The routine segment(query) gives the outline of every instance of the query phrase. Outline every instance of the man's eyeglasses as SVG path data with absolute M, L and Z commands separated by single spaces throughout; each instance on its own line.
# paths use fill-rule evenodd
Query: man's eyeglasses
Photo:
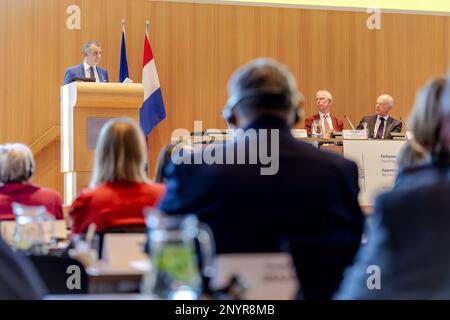
M 315 102 L 320 101 L 328 100 L 328 98 L 324 97 L 317 97 L 319 98 L 314 98 L 314 100 Z

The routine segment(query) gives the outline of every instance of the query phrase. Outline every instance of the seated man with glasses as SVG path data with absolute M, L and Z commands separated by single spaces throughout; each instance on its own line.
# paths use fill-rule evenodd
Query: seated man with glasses
M 325 90 L 320 90 L 316 92 L 316 97 L 314 100 L 318 109 L 318 113 L 312 116 L 305 119 L 305 128 L 307 131 L 308 135 L 312 135 L 312 125 L 314 121 L 318 121 L 322 129 L 321 131 L 325 134 L 323 135 L 329 137 L 333 131 L 342 131 L 344 127 L 343 121 L 331 115 L 330 111 L 333 101 L 332 95 L 329 91 Z

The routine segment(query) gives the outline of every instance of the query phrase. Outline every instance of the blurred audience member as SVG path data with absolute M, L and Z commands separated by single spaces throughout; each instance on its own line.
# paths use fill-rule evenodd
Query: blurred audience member
M 20 252 L 13 252 L 0 236 L 0 300 L 34 300 L 43 298 L 43 297 L 47 290 L 37 271 L 25 255 Z
M 164 176 L 164 170 L 169 162 L 173 148 L 175 147 L 175 144 L 168 144 L 163 147 L 160 152 L 156 170 L 155 181 L 157 183 L 163 183 L 165 179 Z
M 444 149 L 444 144 L 440 135 L 443 113 L 441 109 L 442 100 L 441 97 L 447 82 L 445 78 L 437 78 L 426 85 L 423 89 L 418 92 L 411 116 L 409 120 L 409 126 L 413 133 L 414 138 L 408 142 L 402 151 L 399 158 L 399 172 L 396 183 L 396 188 L 409 188 L 419 185 L 432 183 L 439 179 L 441 175 L 437 168 L 442 167 L 446 171 L 448 151 Z
M 285 66 L 271 59 L 257 59 L 237 70 L 229 81 L 229 98 L 223 114 L 228 123 L 235 131 L 234 140 L 224 144 L 212 144 L 200 151 L 209 160 L 214 153 L 217 163 L 196 163 L 199 153 L 184 157 L 179 165 L 171 160 L 166 170 L 167 192 L 159 207 L 168 214 L 195 214 L 213 229 L 218 253 L 237 253 L 276 252 L 284 249 L 287 242 L 292 253 L 301 287 L 300 297 L 308 299 L 329 299 L 340 283 L 344 268 L 351 264 L 361 241 L 363 218 L 357 199 L 359 189 L 356 164 L 337 155 L 321 151 L 306 143 L 298 141 L 291 135 L 290 128 L 299 120 L 301 97 L 292 74 Z M 270 164 L 259 156 L 265 150 L 272 154 Z
M 16 143 L 14 144 L 8 144 L 0 145 L 0 220 L 14 220 L 14 216 L 11 205 L 14 201 L 25 205 L 34 206 L 42 205 L 46 207 L 48 212 L 53 215 L 58 219 L 63 219 L 62 200 L 58 192 L 49 189 L 36 186 L 30 182 L 34 172 L 35 164 L 32 153 L 27 145 Z
M 378 197 L 375 202 L 372 227 L 369 231 L 367 244 L 360 249 L 354 265 L 346 271 L 343 282 L 336 296 L 339 299 L 450 299 L 450 251 L 448 250 L 450 222 L 450 181 L 449 154 L 450 140 L 446 128 L 450 128 L 450 113 L 445 106 L 449 104 L 449 100 L 443 99 L 443 93 L 450 89 L 444 78 L 439 78 L 426 85 L 418 94 L 410 120 L 416 143 L 420 145 L 425 155 L 421 159 L 427 159 L 426 163 L 408 172 L 403 172 L 394 190 Z
M 100 132 L 97 144 L 92 176 L 89 189 L 83 191 L 72 204 L 70 215 L 73 221 L 72 229 L 74 233 L 86 233 L 89 224 L 96 223 L 98 232 L 106 229 L 125 226 L 145 226 L 143 210 L 147 206 L 155 206 L 164 193 L 164 185 L 150 183 L 145 171 L 146 155 L 146 148 L 143 135 L 139 127 L 130 119 L 113 119 L 104 125 Z

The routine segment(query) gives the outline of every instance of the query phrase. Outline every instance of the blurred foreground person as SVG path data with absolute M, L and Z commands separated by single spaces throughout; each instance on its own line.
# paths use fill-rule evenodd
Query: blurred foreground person
M 358 253 L 355 264 L 346 271 L 344 280 L 335 298 L 342 299 L 450 299 L 450 252 L 447 247 L 450 242 L 450 197 L 450 171 L 449 167 L 450 127 L 450 104 L 448 82 L 441 78 L 430 82 L 418 93 L 411 117 L 410 122 L 414 136 L 415 152 L 410 169 L 401 171 L 394 190 L 377 197 L 367 243 Z M 420 165 L 416 165 L 419 158 Z
M 39 275 L 31 263 L 26 256 L 19 252 L 15 252 L 10 249 L 0 236 L 0 300 L 30 300 L 41 299 L 46 293 L 46 289 Z
M 174 152 L 165 172 L 168 190 L 159 207 L 168 214 L 195 214 L 212 228 L 218 253 L 235 253 L 278 252 L 288 248 L 292 254 L 301 288 L 299 298 L 314 299 L 329 299 L 340 283 L 344 268 L 351 264 L 361 241 L 363 218 L 357 199 L 359 189 L 356 164 L 337 155 L 321 151 L 306 143 L 298 141 L 291 135 L 290 128 L 301 118 L 301 95 L 297 89 L 294 77 L 285 66 L 271 59 L 257 59 L 238 69 L 231 77 L 228 88 L 229 98 L 223 114 L 227 122 L 235 132 L 235 140 L 225 144 L 212 144 L 193 154 L 177 158 Z

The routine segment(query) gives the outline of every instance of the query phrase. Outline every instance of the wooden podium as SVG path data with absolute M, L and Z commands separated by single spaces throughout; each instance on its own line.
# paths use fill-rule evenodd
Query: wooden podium
M 98 134 L 102 125 L 111 118 L 124 117 L 129 117 L 139 122 L 139 116 L 140 108 L 143 102 L 143 88 L 141 84 L 102 83 L 74 82 L 60 87 L 61 103 L 61 170 L 64 176 L 64 205 L 71 205 L 77 193 L 88 185 L 91 174 L 95 152 L 95 146 Z

